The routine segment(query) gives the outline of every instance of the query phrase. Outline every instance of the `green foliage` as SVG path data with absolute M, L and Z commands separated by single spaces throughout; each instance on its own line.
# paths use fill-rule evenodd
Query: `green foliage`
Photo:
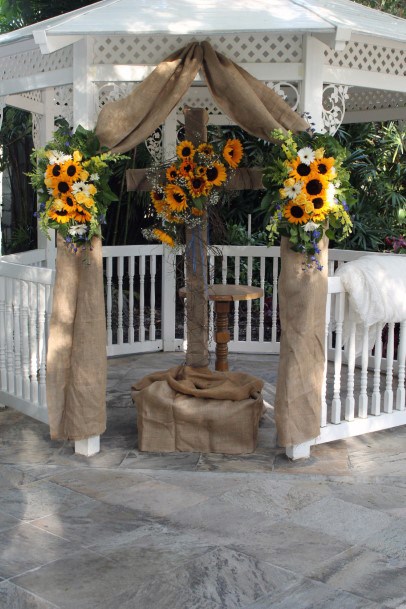
M 399 237 L 405 232 L 406 188 L 406 131 L 392 122 L 388 124 L 369 123 L 358 125 L 351 125 L 339 131 L 337 135 L 338 139 L 352 151 L 345 165 L 350 174 L 351 184 L 358 194 L 352 210 L 354 229 L 352 234 L 344 241 L 343 246 L 350 249 L 369 250 L 373 251 L 385 249 L 385 240 L 386 236 Z

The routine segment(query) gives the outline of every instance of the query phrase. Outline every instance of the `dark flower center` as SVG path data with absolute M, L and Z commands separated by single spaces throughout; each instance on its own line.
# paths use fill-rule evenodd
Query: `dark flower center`
M 64 194 L 65 193 L 69 191 L 69 186 L 66 182 L 62 181 L 58 183 L 58 188 L 59 192 Z
M 67 210 L 57 210 L 56 213 L 59 216 L 66 216 L 68 214 Z
M 311 171 L 310 166 L 309 166 L 304 163 L 300 163 L 297 167 L 297 173 L 301 176 L 305 176 L 309 175 L 310 171 Z
M 196 190 L 200 188 L 202 184 L 202 180 L 199 178 L 194 178 L 192 181 L 192 185 L 195 190 L 196 188 Z
M 322 198 L 321 197 L 317 197 L 312 201 L 315 209 L 319 209 L 323 207 L 324 202 Z
M 217 179 L 219 173 L 217 168 L 215 167 L 211 167 L 207 169 L 206 174 L 207 178 L 209 181 L 213 181 Z
M 73 199 L 69 196 L 67 196 L 66 201 L 66 203 L 67 205 L 72 207 L 74 204 L 74 203 Z
M 304 214 L 304 210 L 299 206 L 293 205 L 290 210 L 291 215 L 295 218 L 302 218 Z
M 327 167 L 324 163 L 320 163 L 319 165 L 318 163 L 318 172 L 321 174 L 326 174 L 328 170 L 327 171 Z
M 188 174 L 191 171 L 192 167 L 190 164 L 186 164 L 184 167 L 184 169 Z
M 159 201 L 164 199 L 164 194 L 161 192 L 155 192 L 154 194 L 154 198 Z
M 173 197 L 177 203 L 181 203 L 183 200 L 183 195 L 180 193 L 175 193 L 174 192 Z
M 315 179 L 309 181 L 306 185 L 306 189 L 309 195 L 319 195 L 323 188 L 322 184 L 319 180 Z
M 76 174 L 77 170 L 76 166 L 74 165 L 70 165 L 67 170 L 67 174 L 71 177 L 72 177 Z
M 191 155 L 191 151 L 190 147 L 186 146 L 182 149 L 182 156 L 187 157 Z
M 52 169 L 52 175 L 56 177 L 58 177 L 60 174 L 61 169 L 59 164 L 55 164 Z

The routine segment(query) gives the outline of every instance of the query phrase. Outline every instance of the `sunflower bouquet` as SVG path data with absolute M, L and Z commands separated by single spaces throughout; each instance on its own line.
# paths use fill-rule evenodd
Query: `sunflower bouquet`
M 280 130 L 274 130 L 271 135 L 274 140 L 279 140 L 281 145 L 270 166 L 265 169 L 263 182 L 268 191 L 263 200 L 262 207 L 269 210 L 270 216 L 268 227 L 270 244 L 273 244 L 279 235 L 288 237 L 291 249 L 304 255 L 303 269 L 313 268 L 322 269 L 318 256 L 320 252 L 319 244 L 324 234 L 330 239 L 338 241 L 346 237 L 352 230 L 352 223 L 349 213 L 349 207 L 353 200 L 353 190 L 349 182 L 349 172 L 342 166 L 349 153 L 329 134 L 311 134 L 307 132 L 294 136 L 289 131 L 286 135 Z
M 53 138 L 45 147 L 33 151 L 31 161 L 35 171 L 28 174 L 34 187 L 38 193 L 39 205 L 36 215 L 41 229 L 50 239 L 49 230 L 54 229 L 60 234 L 68 247 L 74 252 L 81 248 L 90 247 L 92 237 L 101 235 L 101 224 L 105 223 L 105 218 L 108 205 L 117 198 L 109 187 L 110 163 L 125 157 L 106 151 L 101 151 L 99 142 L 94 132 L 79 126 L 73 134 L 67 123 L 62 122 L 54 134 Z
M 243 148 L 241 142 L 237 139 L 228 139 L 222 150 L 217 151 L 211 143 L 203 143 L 196 147 L 189 141 L 182 141 L 176 148 L 176 159 L 158 170 L 154 168 L 148 172 L 148 177 L 153 186 L 150 195 L 154 211 L 155 221 L 152 227 L 143 231 L 145 238 L 161 241 L 172 247 L 181 242 L 184 227 L 194 227 L 199 225 L 208 206 L 218 203 L 220 195 L 220 187 L 224 186 L 232 171 L 237 168 L 243 156 Z

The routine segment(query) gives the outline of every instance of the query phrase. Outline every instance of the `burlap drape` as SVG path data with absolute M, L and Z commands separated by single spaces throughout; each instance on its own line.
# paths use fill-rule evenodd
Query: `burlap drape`
M 125 98 L 108 104 L 101 110 L 96 127 L 96 132 L 101 144 L 116 152 L 126 152 L 145 140 L 158 126 L 162 124 L 176 105 L 184 96 L 200 69 L 203 73 L 210 91 L 218 106 L 237 124 L 253 135 L 266 140 L 270 140 L 270 133 L 275 127 L 296 132 L 306 130 L 309 126 L 278 94 L 220 53 L 214 51 L 208 42 L 192 42 L 185 47 L 173 53 L 157 66 L 154 71 Z
M 281 330 L 280 357 L 275 405 L 275 416 L 279 446 L 288 446 L 302 443 L 318 436 L 320 431 L 321 398 L 324 367 L 325 317 L 328 281 L 327 263 L 328 255 L 328 239 L 324 237 L 320 244 L 321 251 L 319 258 L 324 270 L 302 270 L 303 255 L 290 250 L 288 239 L 283 237 L 281 241 L 281 254 L 282 266 L 278 289 Z
M 105 398 L 107 365 L 106 350 L 106 332 L 101 239 L 97 238 L 92 239 L 92 250 L 79 251 L 75 254 L 68 250 L 62 238 L 58 235 L 57 243 L 56 278 L 53 294 L 53 303 L 48 344 L 47 363 L 47 400 L 51 438 L 78 440 L 102 434 L 106 428 L 106 402 Z

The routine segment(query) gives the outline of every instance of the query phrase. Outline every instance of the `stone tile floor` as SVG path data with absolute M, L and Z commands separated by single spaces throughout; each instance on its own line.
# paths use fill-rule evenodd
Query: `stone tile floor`
M 264 398 L 268 409 L 261 424 L 258 448 L 253 455 L 234 456 L 185 453 L 158 454 L 142 453 L 137 450 L 136 419 L 130 396 L 131 383 L 154 370 L 163 370 L 183 361 L 183 353 L 156 353 L 109 360 L 108 389 L 108 429 L 102 438 L 100 454 L 90 458 L 75 455 L 71 443 L 49 441 L 47 426 L 10 409 L 0 411 L 0 609 L 406 609 L 406 427 L 314 447 L 309 460 L 290 462 L 276 445 L 272 407 L 278 363 L 276 356 L 230 355 L 230 368 L 250 371 L 265 380 Z

